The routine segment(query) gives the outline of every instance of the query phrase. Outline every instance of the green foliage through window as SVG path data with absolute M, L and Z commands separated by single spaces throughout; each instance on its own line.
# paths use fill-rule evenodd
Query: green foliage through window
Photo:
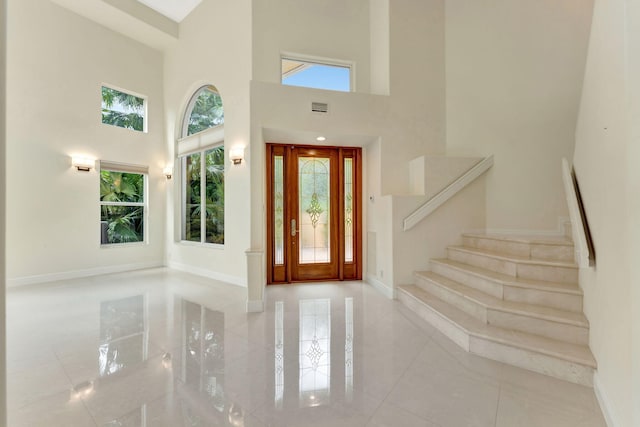
M 144 113 L 145 115 L 144 99 L 139 97 L 116 90 L 108 87 L 102 86 L 102 123 L 140 131 L 144 131 Z
M 186 156 L 183 161 L 183 165 L 185 173 L 185 200 L 184 240 L 198 242 L 224 244 L 224 147 L 220 146 L 210 150 Z M 202 184 L 203 167 L 205 180 L 203 189 Z M 204 195 L 204 204 L 201 200 Z M 204 166 L 201 160 L 204 159 Z M 202 213 L 204 209 L 204 217 Z
M 144 241 L 144 174 L 139 174 L 105 170 L 100 170 L 101 234 L 101 243 L 106 244 L 139 242 Z
M 188 122 L 187 125 L 187 132 L 185 136 L 191 135 L 216 126 L 220 125 L 224 123 L 224 113 L 222 99 L 216 89 L 212 86 L 207 86 L 202 88 L 194 95 L 195 99 L 190 104 L 191 111 L 187 111 Z

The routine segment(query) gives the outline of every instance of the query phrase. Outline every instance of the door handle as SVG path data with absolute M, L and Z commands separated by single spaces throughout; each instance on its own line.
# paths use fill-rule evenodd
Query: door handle
M 296 219 L 291 219 L 291 236 L 294 238 L 299 230 L 296 229 Z

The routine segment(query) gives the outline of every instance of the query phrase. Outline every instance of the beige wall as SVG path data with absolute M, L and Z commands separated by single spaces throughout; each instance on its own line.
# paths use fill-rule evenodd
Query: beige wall
M 640 425 L 640 285 L 640 269 L 637 262 L 631 261 L 640 259 L 640 203 L 640 169 L 637 164 L 640 157 L 640 104 L 640 33 L 640 5 L 636 2 L 626 4 L 627 51 L 629 54 L 627 58 L 628 68 L 627 75 L 629 79 L 627 91 L 629 101 L 627 114 L 629 126 L 629 142 L 626 159 L 628 176 L 626 183 L 629 204 L 628 229 L 630 278 L 629 282 L 631 289 L 631 325 L 632 359 L 631 374 L 632 388 L 631 393 L 632 425 Z
M 6 134 L 5 123 L 5 116 L 6 54 L 6 4 L 5 0 L 0 0 L 0 39 L 0 184 L 0 218 L 6 218 L 5 213 L 6 174 L 5 139 Z M 6 426 L 6 321 L 5 298 L 6 285 L 5 266 L 6 253 L 5 230 L 5 222 L 3 219 L 0 223 L 0 426 Z
M 249 88 L 251 68 L 251 0 L 226 1 L 222 0 L 204 0 L 193 13 L 180 23 L 180 38 L 175 47 L 166 51 L 164 64 L 165 136 L 164 148 L 175 163 L 174 168 L 176 175 L 172 181 L 168 195 L 167 230 L 167 262 L 170 266 L 241 285 L 246 285 L 247 277 L 245 251 L 250 248 L 249 233 L 250 205 L 249 170 L 252 160 L 249 151 Z M 182 121 L 187 103 L 196 90 L 206 84 L 214 84 L 222 96 L 225 114 L 225 203 L 225 246 L 200 245 L 181 242 L 181 185 L 179 160 L 175 160 L 176 139 L 180 136 Z M 242 165 L 234 166 L 228 160 L 229 149 L 234 146 L 248 147 L 245 152 L 246 160 Z
M 603 404 L 603 409 L 615 426 L 636 426 L 640 420 L 633 415 L 639 404 L 637 369 L 637 350 L 639 342 L 638 330 L 633 321 L 637 321 L 638 299 L 638 225 L 638 150 L 639 136 L 637 123 L 638 101 L 636 97 L 640 80 L 638 76 L 638 19 L 626 11 L 627 2 L 622 0 L 610 1 L 596 0 L 579 117 L 576 133 L 576 145 L 573 161 L 595 247 L 596 268 L 580 270 L 580 282 L 585 294 L 585 313 L 590 322 L 590 346 L 598 363 L 595 386 Z
M 575 124 L 580 95 L 592 5 L 592 0 L 548 0 L 536 1 L 514 0 L 481 1 L 447 0 L 446 5 L 446 88 L 447 154 L 495 156 L 495 164 L 487 176 L 487 228 L 509 230 L 555 230 L 560 216 L 567 216 L 561 178 L 561 158 L 570 157 L 573 150 Z
M 7 219 L 9 226 L 7 230 L 7 272 L 10 283 L 19 284 L 163 264 L 166 180 L 161 170 L 166 161 L 163 146 L 162 57 L 160 53 L 97 25 L 46 0 L 11 0 L 9 4 L 7 63 L 7 156 L 10 160 L 7 165 Z M 149 166 L 149 192 L 148 245 L 100 248 L 99 174 L 95 170 L 82 174 L 71 167 L 70 156 L 76 154 L 111 161 Z M 106 83 L 148 96 L 149 131 L 145 133 L 101 124 L 101 83 Z
M 369 55 L 369 0 L 327 0 L 320 2 L 302 2 L 298 0 L 253 0 L 253 79 L 265 82 L 281 83 L 280 53 L 294 53 L 355 62 L 357 92 L 369 93 L 370 88 Z

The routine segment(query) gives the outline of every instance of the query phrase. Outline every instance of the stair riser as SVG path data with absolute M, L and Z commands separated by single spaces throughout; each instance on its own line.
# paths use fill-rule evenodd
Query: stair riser
M 578 279 L 578 271 L 576 268 L 552 266 L 540 264 L 527 264 L 504 260 L 481 254 L 470 253 L 449 248 L 448 253 L 449 259 L 474 266 L 487 269 L 496 272 L 514 277 L 519 277 L 529 279 L 560 282 L 565 283 L 577 283 Z
M 534 289 L 520 288 L 518 287 L 504 286 L 504 300 L 509 301 L 546 306 L 554 308 L 578 313 L 582 313 L 583 304 L 583 300 L 581 295 L 550 292 Z
M 557 378 L 588 387 L 593 387 L 593 376 L 594 370 L 589 367 L 549 356 L 529 351 L 525 349 L 517 348 L 487 340 L 479 337 L 471 336 L 469 341 L 470 345 L 470 352 L 491 359 Z
M 520 331 L 574 344 L 584 345 L 588 345 L 588 329 L 584 327 L 537 318 L 530 317 L 517 314 L 488 309 L 487 314 L 487 319 L 489 324 L 507 329 Z
M 488 322 L 487 311 L 486 307 L 483 306 L 463 297 L 447 288 L 439 285 L 433 281 L 423 277 L 417 277 L 415 281 L 417 286 L 429 293 L 441 299 L 451 305 L 461 310 L 486 324 Z
M 533 244 L 531 247 L 531 259 L 554 260 L 566 262 L 574 262 L 574 247 L 572 246 L 555 245 Z
M 460 262 L 483 268 L 500 273 L 516 277 L 517 271 L 516 264 L 512 262 L 496 259 L 482 255 L 469 253 L 449 248 L 448 251 L 448 255 L 449 259 Z
M 428 278 L 417 276 L 416 285 L 422 289 L 464 312 L 485 323 L 500 327 L 534 334 L 576 344 L 588 344 L 588 329 L 582 327 L 515 313 L 501 311 L 492 309 L 465 297 L 440 284 Z
M 456 324 L 443 317 L 438 313 L 433 310 L 427 305 L 422 302 L 417 300 L 400 288 L 396 295 L 397 299 L 428 323 L 434 327 L 466 351 L 469 351 L 469 335 Z
M 486 293 L 497 298 L 503 299 L 503 285 L 490 280 L 479 277 L 451 267 L 447 265 L 443 265 L 438 263 L 431 263 L 430 265 L 431 271 L 458 282 L 464 285 Z
M 463 236 L 463 245 L 467 247 L 487 250 L 500 253 L 526 257 L 531 259 L 550 260 L 569 262 L 573 261 L 574 257 L 574 249 L 572 245 L 554 245 L 539 243 L 531 243 L 519 242 L 490 238 Z
M 477 237 L 473 237 L 463 236 L 463 245 L 466 247 L 481 249 L 507 254 L 526 257 L 530 257 L 530 246 L 526 243 L 492 239 Z
M 504 285 L 489 279 L 483 278 L 456 268 L 434 262 L 430 266 L 431 271 L 455 281 L 498 298 L 510 301 L 548 306 L 554 308 L 575 312 L 582 312 L 582 296 L 578 294 L 568 294 L 557 292 L 547 291 L 530 288 L 522 288 L 514 286 Z
M 526 349 L 514 347 L 476 336 L 471 336 L 463 329 L 456 324 L 443 317 L 427 305 L 417 300 L 400 288 L 397 293 L 398 300 L 466 351 L 498 361 L 571 382 L 589 387 L 593 387 L 593 369 L 587 366 L 531 351 Z
M 543 266 L 536 265 L 518 264 L 517 267 L 517 277 L 528 279 L 547 281 L 552 281 L 564 283 L 578 283 L 578 269 L 576 268 L 565 267 Z

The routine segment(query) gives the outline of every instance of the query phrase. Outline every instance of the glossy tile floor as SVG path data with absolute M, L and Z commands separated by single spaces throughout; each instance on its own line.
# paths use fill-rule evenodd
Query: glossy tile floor
M 158 269 L 27 287 L 8 291 L 8 384 L 9 426 L 172 426 L 394 426 L 605 426 L 593 390 L 466 354 L 395 301 L 388 300 L 366 283 L 360 282 L 267 287 L 267 311 L 259 314 L 245 314 L 246 289 L 166 269 Z

